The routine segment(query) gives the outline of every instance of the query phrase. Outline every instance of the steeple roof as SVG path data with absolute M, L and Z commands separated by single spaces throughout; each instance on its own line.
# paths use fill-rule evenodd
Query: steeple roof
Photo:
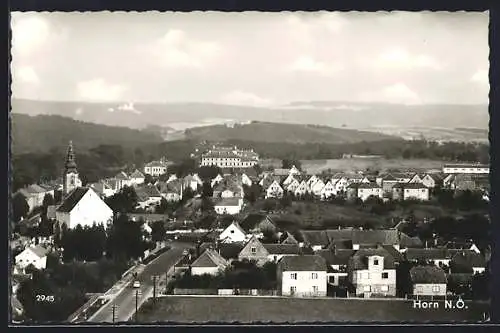
M 65 165 L 65 172 L 74 171 L 76 172 L 77 167 L 75 157 L 72 141 L 69 141 L 69 145 L 68 147 Z

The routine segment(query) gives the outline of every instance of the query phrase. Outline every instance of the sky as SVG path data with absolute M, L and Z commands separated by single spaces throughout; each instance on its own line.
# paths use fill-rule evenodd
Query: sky
M 376 12 L 372 13 L 340 12 L 223 13 L 219 12 L 166 13 L 154 12 L 132 13 L 119 12 L 60 13 L 13 12 L 11 21 L 12 33 L 12 97 L 19 98 L 59 101 L 116 102 L 204 102 L 253 106 L 283 105 L 296 101 L 383 102 L 409 104 L 487 104 L 489 87 L 488 13 L 444 12 Z

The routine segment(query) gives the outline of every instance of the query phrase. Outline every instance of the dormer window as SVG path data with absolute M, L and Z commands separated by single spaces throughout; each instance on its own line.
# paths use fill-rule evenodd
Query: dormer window
M 378 265 L 379 264 L 379 260 L 378 259 L 374 259 L 374 265 Z

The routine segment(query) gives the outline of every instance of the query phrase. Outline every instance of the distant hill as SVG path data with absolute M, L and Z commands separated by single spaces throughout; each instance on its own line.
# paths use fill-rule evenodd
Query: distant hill
M 375 130 L 382 127 L 400 127 L 405 128 L 416 127 L 449 128 L 475 128 L 487 130 L 489 122 L 488 105 L 403 105 L 384 103 L 357 103 L 332 101 L 314 102 L 299 102 L 273 107 L 255 107 L 206 103 L 100 103 L 40 101 L 17 99 L 12 99 L 12 112 L 31 115 L 50 114 L 68 117 L 78 120 L 112 126 L 121 126 L 142 129 L 150 125 L 160 126 L 167 129 L 183 130 L 190 127 L 253 121 L 302 124 L 316 124 L 340 128 Z M 167 136 L 177 135 L 177 133 L 168 131 Z
M 111 145 L 116 144 L 132 147 L 153 143 L 158 143 L 163 141 L 159 134 L 132 129 L 124 127 L 115 127 L 96 124 L 74 120 L 70 118 L 53 115 L 45 115 L 31 116 L 19 114 L 11 114 L 11 126 L 12 153 L 39 152 L 45 152 L 54 148 L 58 149 L 65 148 L 71 139 L 76 147 L 82 150 L 91 148 L 103 144 Z
M 379 133 L 345 129 L 334 128 L 326 126 L 297 124 L 290 124 L 266 122 L 257 122 L 255 121 L 248 124 L 220 125 L 206 126 L 193 128 L 185 130 L 185 135 L 186 139 L 194 140 L 221 141 L 236 140 L 275 143 L 318 143 L 335 144 L 352 143 L 366 141 L 368 142 L 395 139 L 395 137 Z

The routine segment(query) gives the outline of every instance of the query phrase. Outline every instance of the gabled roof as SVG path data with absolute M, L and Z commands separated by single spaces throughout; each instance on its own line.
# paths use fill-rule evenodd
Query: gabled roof
M 278 168 L 279 169 L 274 169 L 273 174 L 279 176 L 287 176 L 289 175 L 290 169 L 286 169 Z
M 107 183 L 103 181 L 99 181 L 90 185 L 91 188 L 94 189 L 95 192 L 99 194 L 103 194 L 105 190 L 111 190 L 112 188 Z
M 326 271 L 327 267 L 326 260 L 322 257 L 318 255 L 299 255 L 295 256 L 285 256 L 279 261 L 278 266 L 281 271 Z
M 149 167 L 166 167 L 166 163 L 164 163 L 161 161 L 152 161 L 148 163 L 144 166 Z
M 228 264 L 226 260 L 220 255 L 215 251 L 211 249 L 206 249 L 191 265 L 191 267 L 224 267 Z
M 347 265 L 349 261 L 349 260 L 356 251 L 355 250 L 347 249 L 335 250 L 327 249 L 323 249 L 325 250 L 320 250 L 315 253 L 321 256 L 326 260 L 328 265 Z
M 390 255 L 388 251 L 382 248 L 377 248 L 375 249 L 360 249 L 353 255 L 349 261 L 349 265 L 352 270 L 363 270 L 368 268 L 368 258 L 371 256 L 379 256 L 384 258 L 384 269 L 394 269 L 395 265 L 394 258 Z
M 389 181 L 393 182 L 398 180 L 393 176 L 390 174 L 388 174 L 386 175 L 383 177 L 382 176 L 382 181 Z
M 358 188 L 361 189 L 372 189 L 381 188 L 378 184 L 374 183 L 359 183 Z
M 486 261 L 484 257 L 480 254 L 472 250 L 458 250 L 453 256 L 451 261 L 455 267 L 459 266 L 468 267 L 486 267 Z
M 137 169 L 130 175 L 130 178 L 145 178 L 145 175 Z
M 121 180 L 129 180 L 129 176 L 123 171 L 122 171 L 116 175 L 115 178 Z
M 26 186 L 28 187 L 21 189 L 27 193 L 32 194 L 41 193 L 45 193 L 51 190 L 37 184 L 33 184 L 28 186 Z
M 58 212 L 63 212 L 68 213 L 72 211 L 73 209 L 84 196 L 90 189 L 86 187 L 79 187 L 77 188 L 76 188 L 66 196 L 62 203 L 57 209 Z
M 298 254 L 300 253 L 300 249 L 298 245 L 296 244 L 263 244 L 264 248 L 267 250 L 270 255 L 287 255 Z
M 450 260 L 454 253 L 448 249 L 444 248 L 408 248 L 405 253 L 406 260 Z
M 294 236 L 287 231 L 286 232 L 286 238 L 280 243 L 283 244 L 297 244 L 299 243 Z
M 157 188 L 156 186 L 147 184 L 149 185 L 146 185 L 140 186 L 135 189 L 137 195 L 139 199 L 143 201 L 147 200 L 152 197 L 161 197 L 161 193 L 160 192 Z
M 428 187 L 421 183 L 417 183 L 419 182 L 415 183 L 406 183 L 402 184 L 404 189 L 428 189 Z
M 397 230 L 352 230 L 352 239 L 354 244 L 371 244 L 392 245 L 399 244 L 399 235 Z
M 245 234 L 246 234 L 244 230 L 237 221 L 233 221 L 224 231 L 231 227 L 232 226 L 233 226 L 242 233 Z
M 275 224 L 272 219 L 272 218 L 266 215 L 260 214 L 248 214 L 243 220 L 240 224 L 244 230 L 250 231 L 254 229 L 260 224 L 263 222 L 271 223 L 274 227 L 276 225 Z
M 319 245 L 326 246 L 329 244 L 329 240 L 327 234 L 324 230 L 301 230 L 300 233 L 305 243 L 312 245 Z
M 221 256 L 227 260 L 232 259 L 237 259 L 239 254 L 243 248 L 244 244 L 240 242 L 228 243 L 220 243 L 218 244 L 206 242 L 207 243 L 202 243 L 200 246 L 200 250 L 204 251 L 205 250 L 209 248 L 213 249 L 217 249 Z
M 38 246 L 29 247 L 25 249 L 28 250 L 35 254 L 37 257 L 42 258 L 46 256 L 48 252 L 49 251 L 45 248 L 41 246 L 37 245 Z
M 433 265 L 427 266 L 417 266 L 410 269 L 410 278 L 413 284 L 447 284 L 447 278 L 445 273 L 442 269 L 438 267 Z
M 169 182 L 162 182 L 160 185 L 160 193 L 175 193 L 180 194 L 182 187 L 182 181 L 178 179 L 175 179 Z

